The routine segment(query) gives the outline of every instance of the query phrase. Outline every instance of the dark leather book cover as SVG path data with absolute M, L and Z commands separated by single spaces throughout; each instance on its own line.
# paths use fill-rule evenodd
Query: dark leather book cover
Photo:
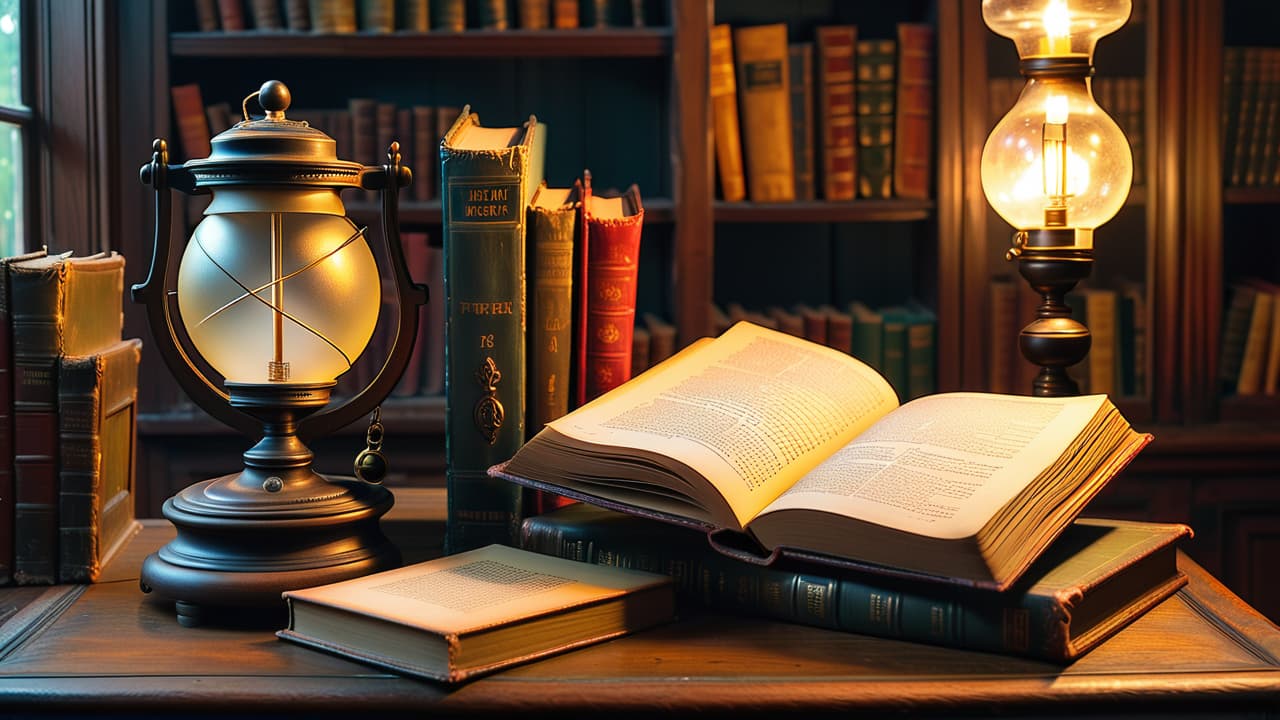
M 433 15 L 433 28 L 450 32 L 461 32 L 466 30 L 466 0 L 431 0 L 431 11 Z
M 528 327 L 529 399 L 526 434 L 531 435 L 541 429 L 545 423 L 565 414 L 569 410 L 572 387 L 569 380 L 573 356 L 573 282 L 575 242 L 580 233 L 582 196 L 581 186 L 566 188 L 547 188 L 544 183 L 535 193 L 528 210 L 527 274 L 529 323 Z
M 788 46 L 790 79 L 790 97 L 793 163 L 795 175 L 795 194 L 797 200 L 815 200 L 814 137 L 813 62 L 814 48 L 813 43 L 794 43 Z
M 305 32 L 311 30 L 311 24 L 310 13 L 307 0 L 285 0 L 285 18 L 288 30 L 298 32 Z
M 638 188 L 633 184 L 623 195 L 611 198 L 592 193 L 586 200 L 587 234 L 589 238 L 586 358 L 586 394 L 588 401 L 630 379 L 632 334 L 635 320 L 640 244 L 644 214 Z
M 395 15 L 396 5 L 396 0 L 359 0 L 360 30 L 366 32 L 387 34 L 394 32 L 396 19 Z
M 217 0 L 222 31 L 242 31 L 246 29 L 244 5 L 244 0 Z
M 250 0 L 255 30 L 281 30 L 284 26 L 278 0 Z
M 1176 543 L 1192 534 L 1185 525 L 1080 518 L 1036 561 L 1017 585 L 1007 591 L 961 590 L 803 564 L 764 567 L 734 560 L 712 550 L 700 532 L 579 503 L 552 513 L 526 519 L 521 528 L 521 548 L 587 563 L 617 566 L 674 576 L 678 598 L 684 603 L 796 623 L 910 641 L 1065 662 L 1080 657 L 1176 591 L 1187 579 L 1176 568 Z
M 134 514 L 134 482 L 136 462 L 136 419 L 137 375 L 142 343 L 137 339 L 123 340 L 100 352 L 85 356 L 65 356 L 60 360 L 58 385 L 59 487 L 59 582 L 70 583 L 96 582 L 104 565 L 138 529 Z
M 476 4 L 478 22 L 480 29 L 502 31 L 509 29 L 509 20 L 506 0 L 473 0 Z
M 190 83 L 172 86 L 170 91 L 174 117 L 176 122 L 183 156 L 188 160 L 207 157 L 211 153 L 210 131 L 200 88 L 198 84 Z
M 200 32 L 215 32 L 219 30 L 220 21 L 217 0 L 195 0 L 195 7 L 197 19 L 197 26 Z
M 526 209 L 534 189 L 541 183 L 546 129 L 532 117 L 520 127 L 484 127 L 468 106 L 450 127 L 441 146 L 446 356 L 445 384 L 448 509 L 445 551 L 452 553 L 493 543 L 511 543 L 519 521 L 521 488 L 486 476 L 487 467 L 510 457 L 524 442 L 526 389 L 525 290 Z
M 855 88 L 855 47 L 857 40 L 857 27 L 852 25 L 816 27 L 816 92 L 818 104 L 818 153 L 821 159 L 820 174 L 823 198 L 829 200 L 853 200 L 856 196 Z
M 83 258 L 71 258 L 69 254 L 50 256 L 14 263 L 9 266 L 14 357 L 15 499 L 15 580 L 20 584 L 49 584 L 57 581 L 58 501 L 58 433 L 57 396 L 58 360 L 63 355 L 86 355 L 119 341 L 121 335 L 124 257 L 106 253 Z
M 884 199 L 893 197 L 894 105 L 896 97 L 895 78 L 896 40 L 859 40 L 856 46 L 856 106 L 858 197 Z
M 0 259 L 0 583 L 8 583 L 12 577 L 14 558 L 14 452 L 15 444 L 13 418 L 14 409 L 13 358 L 11 319 L 11 298 L 8 269 L 9 264 L 46 256 L 44 249 L 32 253 Z
M 934 28 L 927 24 L 901 23 L 897 27 L 898 47 L 897 90 L 895 124 L 896 149 L 893 155 L 894 181 L 894 193 L 896 197 L 923 199 L 930 198 L 933 150 L 934 90 Z
M 411 187 L 413 200 L 422 202 L 434 199 L 437 182 L 439 157 L 438 152 L 439 136 L 437 132 L 435 110 L 429 106 L 413 106 L 411 110 L 412 118 L 412 155 L 405 155 L 412 158 L 412 167 L 416 169 Z

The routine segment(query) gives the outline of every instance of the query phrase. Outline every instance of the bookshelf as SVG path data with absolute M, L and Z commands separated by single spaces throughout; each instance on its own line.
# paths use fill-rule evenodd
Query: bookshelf
M 121 195 L 121 234 L 130 282 L 140 281 L 150 251 L 150 199 L 135 178 L 153 136 L 175 137 L 167 91 L 174 84 L 199 81 L 211 100 L 235 101 L 271 76 L 288 81 L 300 103 L 312 106 L 356 95 L 444 104 L 470 102 L 494 123 L 533 110 L 550 123 L 550 145 L 573 142 L 566 157 L 549 166 L 549 177 L 565 179 L 585 166 L 608 185 L 639 182 L 646 208 L 638 310 L 657 313 L 677 325 L 681 345 L 714 330 L 713 304 L 842 303 L 855 298 L 886 304 L 917 298 L 936 314 L 937 390 L 988 390 L 992 347 L 989 295 L 993 277 L 1017 275 L 1003 257 L 1010 231 L 985 201 L 978 178 L 981 151 L 992 124 L 991 79 L 1016 76 L 1014 46 L 982 25 L 980 0 L 855 3 L 820 0 L 784 4 L 762 0 L 648 0 L 649 26 L 553 31 L 471 31 L 332 36 L 261 32 L 197 33 L 190 2 L 119 3 L 112 11 L 118 42 L 119 121 L 110 164 Z M 1141 99 L 1142 184 L 1133 188 L 1119 217 L 1098 231 L 1098 259 L 1091 279 L 1104 286 L 1123 274 L 1142 285 L 1148 336 L 1144 390 L 1117 399 L 1125 415 L 1158 438 L 1099 502 L 1098 512 L 1189 522 L 1196 528 L 1195 557 L 1273 616 L 1280 617 L 1280 591 L 1263 580 L 1260 549 L 1280 548 L 1280 455 L 1280 400 L 1224 396 L 1215 380 L 1229 283 L 1249 272 L 1280 283 L 1271 214 L 1280 199 L 1275 187 L 1226 187 L 1223 171 L 1223 47 L 1278 44 L 1264 34 L 1277 13 L 1266 0 L 1135 0 L 1141 19 L 1099 43 L 1097 66 L 1101 78 L 1137 78 Z M 855 23 L 862 37 L 890 37 L 897 22 L 929 23 L 936 31 L 932 185 L 928 198 L 778 203 L 724 202 L 719 191 L 713 150 L 707 33 L 713 24 L 745 25 L 786 22 L 790 39 L 808 41 L 819 24 Z M 142 387 L 140 515 L 156 515 L 161 501 L 175 490 L 213 471 L 200 458 L 232 457 L 248 442 L 192 411 L 149 348 Z M 383 408 L 396 482 L 443 485 L 443 403 L 436 397 L 397 399 Z M 359 446 L 361 432 L 351 429 L 321 449 L 321 468 L 341 473 Z M 402 202 L 401 223 L 439 237 L 439 203 Z M 126 334 L 149 338 L 138 307 L 126 306 Z M 360 221 L 376 217 L 374 205 L 351 198 L 347 210 Z

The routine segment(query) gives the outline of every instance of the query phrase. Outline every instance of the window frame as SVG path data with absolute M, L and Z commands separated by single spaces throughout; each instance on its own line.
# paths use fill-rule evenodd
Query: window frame
M 19 0 L 20 76 L 20 106 L 0 105 L 0 122 L 19 126 L 22 139 L 22 223 L 23 231 L 19 246 L 13 250 L 17 253 L 28 252 L 38 247 L 41 227 L 40 209 L 44 190 L 40 183 L 40 154 L 37 149 L 42 141 L 39 123 L 37 83 L 41 70 L 36 49 L 39 45 L 37 15 L 38 7 L 34 0 Z

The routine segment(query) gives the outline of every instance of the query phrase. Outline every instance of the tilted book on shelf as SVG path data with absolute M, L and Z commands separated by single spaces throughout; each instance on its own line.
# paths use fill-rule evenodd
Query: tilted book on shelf
M 490 546 L 338 583 L 283 593 L 289 610 L 288 626 L 277 633 L 280 638 L 411 676 L 453 683 L 654 626 L 673 619 L 675 602 L 671 578 L 656 574 L 583 564 L 505 546 Z
M 525 251 L 526 209 L 533 192 L 542 182 L 546 128 L 532 116 L 519 127 L 484 127 L 467 106 L 452 125 L 441 143 L 446 359 L 445 381 L 448 512 L 446 547 L 450 553 L 498 542 L 510 543 L 519 521 L 521 490 L 486 476 L 486 467 L 510 457 L 524 442 L 526 357 L 525 348 Z
M 680 601 L 716 609 L 844 631 L 946 646 L 1068 662 L 1083 655 L 1185 585 L 1186 577 L 1176 567 L 1177 542 L 1191 534 L 1185 525 L 1079 518 L 1039 557 L 1015 586 L 1003 592 L 958 589 L 812 565 L 763 567 L 715 553 L 700 532 L 580 503 L 522 522 L 521 548 L 578 561 L 672 575 Z
M 135 519 L 136 413 L 138 367 L 142 345 L 139 339 L 126 339 L 87 356 L 64 356 L 59 363 L 58 398 L 60 467 L 59 472 L 59 582 L 96 582 L 104 566 L 140 528 Z
M 881 375 L 848 354 L 747 323 L 739 323 L 717 338 L 701 340 L 627 384 L 550 424 L 507 461 L 490 469 L 493 476 L 592 503 L 702 529 L 722 551 L 766 563 L 788 557 L 991 589 L 1010 587 L 1071 522 L 1083 507 L 1152 437 L 1134 431 L 1106 396 L 1051 398 L 965 393 L 934 394 L 899 406 L 895 393 Z
M 587 280 L 585 359 L 585 396 L 582 401 L 589 400 L 621 384 L 630 378 L 632 332 L 635 320 L 640 248 L 644 217 L 644 211 L 638 187 L 632 184 L 623 194 L 604 197 L 592 190 L 584 195 L 584 211 L 587 241 L 586 258 Z
M 13 263 L 9 267 L 14 368 L 15 580 L 20 584 L 50 584 L 57 582 L 59 477 L 58 365 L 64 355 L 79 356 L 92 354 L 121 340 L 124 258 L 114 252 L 76 258 L 67 253 Z

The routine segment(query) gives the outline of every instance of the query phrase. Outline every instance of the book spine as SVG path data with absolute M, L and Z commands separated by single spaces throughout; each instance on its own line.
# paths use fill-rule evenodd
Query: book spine
M 522 29 L 538 30 L 547 29 L 551 24 L 549 0 L 518 0 L 518 21 Z
M 1234 391 L 1243 359 L 1256 290 L 1244 285 L 1236 285 L 1232 288 L 1230 302 L 1226 308 L 1222 328 L 1221 350 L 1219 364 L 1219 378 L 1226 392 Z
M 334 5 L 337 0 L 308 0 L 309 8 L 310 26 L 312 33 L 324 34 L 336 32 L 335 21 L 335 10 Z
M 359 28 L 357 16 L 357 5 L 356 0 L 329 0 L 331 13 L 333 18 L 333 32 L 344 34 L 355 33 Z
M 254 21 L 254 28 L 258 30 L 279 30 L 283 28 L 283 24 L 278 0 L 251 0 L 251 10 Z
M 591 523 L 571 527 L 539 516 L 525 520 L 520 541 L 524 549 L 583 562 L 661 573 L 673 577 L 679 599 L 712 608 L 817 627 L 953 647 L 1023 655 L 1058 660 L 1067 657 L 1065 622 L 1067 614 L 1052 597 L 1027 594 L 1012 595 L 1010 603 L 965 602 L 958 596 L 909 591 L 892 583 L 861 582 L 850 577 L 835 577 L 743 563 L 707 550 L 691 550 L 705 546 L 705 541 L 692 532 L 685 544 L 654 542 L 642 536 Z
M 651 365 L 650 353 L 651 345 L 650 333 L 643 325 L 638 324 L 633 328 L 630 377 L 635 377 L 647 370 Z
M 1265 369 L 1272 311 L 1271 307 L 1272 297 L 1270 293 L 1258 290 L 1254 295 L 1254 300 L 1247 331 L 1235 392 L 1239 395 L 1256 395 L 1261 393 L 1263 388 L 1263 373 Z
M 200 32 L 215 32 L 219 30 L 219 13 L 217 0 L 195 0 L 195 5 L 197 20 L 197 26 Z
M 415 106 L 411 109 L 412 117 L 412 147 L 415 172 L 414 181 L 411 186 L 413 200 L 422 202 L 430 200 L 435 196 L 436 176 L 436 167 L 438 160 L 438 137 L 436 129 L 434 108 L 427 106 Z
M 600 220 L 591 217 L 589 210 L 586 216 L 590 241 L 587 264 L 589 296 L 587 312 L 586 367 L 585 378 L 587 399 L 592 399 L 630 379 L 630 353 L 635 319 L 639 250 L 644 212 L 621 219 Z
M 912 318 L 906 329 L 907 397 L 911 399 L 933 394 L 936 388 L 935 375 L 935 348 L 936 322 L 932 313 L 922 310 L 914 313 Z
M 885 199 L 893 196 L 893 146 L 895 86 L 895 40 L 864 40 L 857 43 L 856 121 L 858 142 L 857 159 L 859 197 Z
M 791 140 L 791 120 L 789 104 L 789 79 L 786 26 L 781 24 L 734 28 L 733 41 L 748 193 L 752 202 L 789 202 L 795 199 L 795 182 Z
M 1255 113 L 1260 85 L 1260 77 L 1263 49 L 1255 47 L 1242 48 L 1242 76 L 1240 90 L 1240 98 L 1236 118 L 1236 131 L 1229 166 L 1228 185 L 1233 187 L 1242 185 L 1247 167 L 1249 146 L 1254 130 Z
M 1085 313 L 1092 338 L 1090 350 L 1087 360 L 1089 364 L 1090 392 L 1111 395 L 1115 395 L 1117 390 L 1116 380 L 1119 374 L 1116 352 L 1118 341 L 1117 329 L 1118 317 L 1118 293 L 1114 290 L 1095 288 L 1085 293 Z
M 557 29 L 575 29 L 579 27 L 580 21 L 579 17 L 580 11 L 578 0 L 552 0 L 552 15 L 553 27 Z
M 445 551 L 453 553 L 494 543 L 510 544 L 519 519 L 521 490 L 516 486 L 487 476 L 487 467 L 509 458 L 523 444 L 525 413 L 525 200 L 530 158 L 526 145 L 498 151 L 472 152 L 449 148 L 448 136 L 442 149 L 446 363 L 445 380 L 448 514 Z
M 570 388 L 569 378 L 572 356 L 572 310 L 574 242 L 579 211 L 576 205 L 553 211 L 531 208 L 529 212 L 529 317 L 529 415 L 526 432 L 530 436 L 538 432 L 548 422 L 564 415 L 569 409 Z
M 58 265 L 39 272 L 20 272 L 10 269 L 14 363 L 14 418 L 15 544 L 14 579 L 18 584 L 51 584 L 57 581 L 57 369 L 57 359 L 61 349 L 59 320 L 62 315 L 63 275 Z
M 850 200 L 856 197 L 856 161 L 854 83 L 855 77 L 854 55 L 857 33 L 856 26 L 827 26 L 817 28 L 818 97 L 819 139 L 822 165 L 821 174 L 824 200 Z
M 136 435 L 135 409 L 140 340 L 123 341 L 100 355 L 64 358 L 59 370 L 59 560 L 59 582 L 93 582 L 97 580 L 108 550 L 133 522 L 132 495 Z
M 395 32 L 395 0 L 360 0 L 359 10 L 360 16 L 360 23 L 359 28 L 365 32 L 385 34 Z
M 883 364 L 882 373 L 898 395 L 900 400 L 905 401 L 909 391 L 909 380 L 907 356 L 907 321 L 901 312 L 886 310 L 883 313 Z
M 480 28 L 488 30 L 505 30 L 509 29 L 509 24 L 506 0 L 479 0 L 478 17 Z
M 311 30 L 311 15 L 308 6 L 307 0 L 285 0 L 285 18 L 288 30 L 296 32 L 305 32 Z
M 795 176 L 795 199 L 800 200 L 811 200 L 815 199 L 814 174 L 813 99 L 812 69 L 813 63 L 813 43 L 796 43 L 788 47 L 789 54 L 790 88 L 793 165 Z
M 403 29 L 412 32 L 427 32 L 431 29 L 430 0 L 404 0 L 403 4 L 401 25 Z
M 178 127 L 178 134 L 182 144 L 182 149 L 187 159 L 206 158 L 211 152 L 210 134 L 199 84 L 174 85 L 171 90 L 174 117 Z
M 462 32 L 466 30 L 466 0 L 432 0 L 432 11 L 435 15 L 433 26 L 442 30 L 452 32 Z
M 894 193 L 897 197 L 927 199 L 930 195 L 932 157 L 934 61 L 934 29 L 929 25 L 902 23 L 898 25 L 898 71 L 894 138 L 896 146 L 893 156 Z
M 736 202 L 745 199 L 746 192 L 742 154 L 742 141 L 739 123 L 731 28 L 727 25 L 714 25 L 710 31 L 710 92 L 712 105 L 713 137 L 722 196 L 725 201 Z
M 241 31 L 246 30 L 243 0 L 217 0 L 219 14 L 222 30 L 227 31 Z

